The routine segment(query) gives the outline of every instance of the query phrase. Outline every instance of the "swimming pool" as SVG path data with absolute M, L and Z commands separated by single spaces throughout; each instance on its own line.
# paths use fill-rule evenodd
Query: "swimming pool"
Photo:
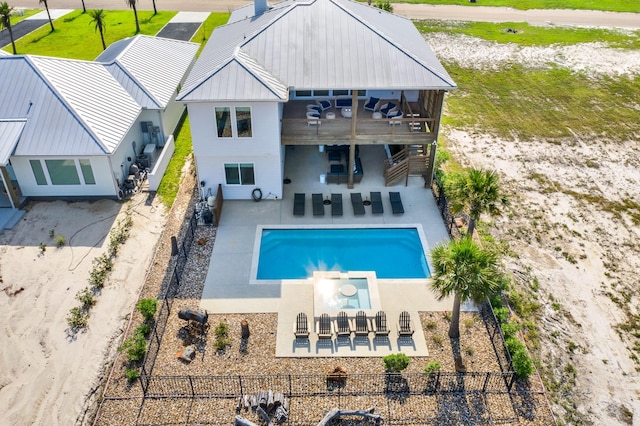
M 312 276 L 314 271 L 374 271 L 378 279 L 415 279 L 428 278 L 430 273 L 420 235 L 416 227 L 397 228 L 332 228 L 282 229 L 259 229 L 259 253 L 256 279 L 262 280 L 304 279 Z

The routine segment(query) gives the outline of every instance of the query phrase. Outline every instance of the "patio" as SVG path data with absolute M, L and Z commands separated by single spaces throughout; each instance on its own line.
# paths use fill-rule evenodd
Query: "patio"
M 298 312 L 305 312 L 314 323 L 314 304 L 313 286 L 306 280 L 291 280 L 265 283 L 256 281 L 255 249 L 256 233 L 260 225 L 308 226 L 312 225 L 371 226 L 377 227 L 414 225 L 422 229 L 427 246 L 426 250 L 449 238 L 430 190 L 424 188 L 423 177 L 410 177 L 408 186 L 385 187 L 381 166 L 386 155 L 383 146 L 360 146 L 360 152 L 364 173 L 362 181 L 351 191 L 344 185 L 321 183 L 320 175 L 329 169 L 327 154 L 316 147 L 287 147 L 285 175 L 291 182 L 285 186 L 283 200 L 264 199 L 260 202 L 246 201 L 225 201 L 221 221 L 218 228 L 200 306 L 211 314 L 236 313 L 278 313 L 278 322 L 276 355 L 301 357 L 318 356 L 381 356 L 401 350 L 409 355 L 427 356 L 428 352 L 423 333 L 416 332 L 410 344 L 397 340 L 396 323 L 400 312 L 407 310 L 414 319 L 420 311 L 442 311 L 451 309 L 452 300 L 438 301 L 427 285 L 429 280 L 378 280 L 381 307 L 387 314 L 391 328 L 390 341 L 385 345 L 374 344 L 372 339 L 367 343 L 342 346 L 332 340 L 332 345 L 319 345 L 313 329 L 308 344 L 297 348 L 293 338 L 292 325 Z M 384 214 L 371 215 L 371 207 L 365 207 L 365 215 L 354 216 L 349 200 L 349 193 L 358 192 L 368 198 L 370 191 L 382 191 Z M 322 193 L 324 199 L 335 193 L 343 194 L 344 212 L 343 216 L 331 216 L 330 206 L 325 206 L 325 216 L 313 216 L 311 209 L 311 193 Z M 400 191 L 405 211 L 404 215 L 392 215 L 388 191 Z M 293 193 L 306 193 L 306 215 L 293 216 Z

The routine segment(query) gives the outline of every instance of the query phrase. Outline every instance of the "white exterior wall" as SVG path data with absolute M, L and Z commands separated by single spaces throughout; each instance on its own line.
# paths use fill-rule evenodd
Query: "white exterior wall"
M 199 181 L 205 181 L 205 190 L 210 187 L 214 193 L 218 184 L 222 184 L 222 188 L 225 199 L 251 199 L 253 188 L 260 188 L 264 198 L 271 192 L 271 197 L 282 198 L 283 158 L 280 142 L 280 120 L 281 106 L 276 102 L 247 103 L 226 102 L 222 103 L 192 103 L 188 105 L 194 153 Z M 251 113 L 253 138 L 218 138 L 217 133 L 214 106 L 233 107 L 251 107 Z M 224 163 L 254 163 L 255 185 L 225 185 Z
M 148 121 L 141 118 L 142 114 L 141 115 L 129 131 L 110 158 L 113 179 L 117 179 L 118 183 L 121 185 L 128 175 L 129 167 L 133 162 L 138 154 L 142 152 L 144 148 L 143 143 L 142 132 L 140 122 L 143 121 Z M 136 153 L 133 149 L 133 141 L 136 145 Z M 127 160 L 131 157 L 131 161 Z
M 79 157 L 12 157 L 11 162 L 22 193 L 26 197 L 114 197 L 118 194 L 114 187 L 113 176 L 108 157 L 104 156 L 83 156 Z M 82 184 L 78 185 L 37 185 L 29 160 L 43 160 L 45 159 L 61 159 L 65 160 L 74 159 L 88 159 L 90 160 L 93 173 L 96 183 L 91 185 L 86 185 Z M 46 168 L 43 164 L 43 170 L 48 179 L 48 173 Z M 82 182 L 82 176 L 79 170 L 80 177 Z
M 179 120 L 183 113 L 185 108 L 184 104 L 175 102 L 176 93 L 174 95 L 162 115 L 162 123 L 161 130 L 163 134 L 167 137 L 173 133 L 177 125 Z

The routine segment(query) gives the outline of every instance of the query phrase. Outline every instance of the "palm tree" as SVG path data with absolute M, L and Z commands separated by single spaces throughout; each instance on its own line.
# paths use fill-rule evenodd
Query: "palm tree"
M 133 9 L 135 18 L 136 26 L 136 34 L 140 32 L 140 28 L 137 14 L 137 10 L 136 6 L 137 0 L 126 0 L 126 2 L 129 6 L 129 7 Z
M 437 294 L 439 300 L 454 294 L 454 301 L 449 332 L 449 337 L 455 339 L 460 337 L 459 327 L 460 307 L 461 303 L 470 300 L 478 303 L 483 301 L 488 297 L 498 293 L 502 288 L 502 279 L 498 267 L 498 257 L 496 253 L 482 249 L 472 241 L 468 235 L 458 240 L 452 240 L 438 245 L 431 251 L 433 270 L 431 289 Z
M 48 7 L 48 5 L 47 0 L 39 0 L 39 4 L 44 4 L 49 20 L 52 32 L 55 30 Z
M 471 169 L 464 173 L 452 175 L 447 182 L 445 188 L 450 200 L 450 208 L 452 213 L 456 215 L 468 207 L 470 219 L 467 230 L 467 234 L 472 236 L 477 222 L 483 213 L 488 213 L 493 216 L 500 214 L 499 205 L 508 205 L 508 199 L 502 192 L 499 183 L 499 177 L 495 171 L 478 169 Z
M 0 5 L 0 28 L 7 28 L 11 41 L 13 52 L 13 54 L 17 54 L 16 48 L 13 36 L 10 19 L 13 8 L 9 6 L 7 2 L 2 2 Z
M 86 8 L 84 0 L 81 0 L 83 9 L 83 13 L 86 13 Z
M 89 15 L 91 19 L 91 23 L 95 23 L 95 31 L 99 31 L 100 33 L 103 49 L 104 50 L 106 49 L 106 45 L 104 37 L 104 33 L 106 30 L 106 26 L 105 22 L 106 14 L 102 8 L 97 10 L 90 10 Z
M 154 15 L 158 14 L 157 13 L 156 2 L 156 0 L 152 0 L 153 9 L 154 11 Z

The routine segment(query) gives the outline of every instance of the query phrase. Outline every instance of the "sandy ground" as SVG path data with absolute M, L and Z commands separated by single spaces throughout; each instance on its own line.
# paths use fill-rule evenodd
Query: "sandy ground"
M 111 275 L 91 312 L 88 330 L 72 338 L 68 336 L 66 318 L 69 309 L 80 304 L 75 298 L 76 293 L 86 286 L 93 259 L 107 250 L 109 231 L 124 214 L 125 204 L 108 200 L 68 203 L 63 201 L 30 203 L 25 218 L 10 231 L 5 231 L 0 237 L 0 320 L 1 328 L 0 339 L 0 424 L 7 425 L 45 424 L 50 425 L 69 425 L 82 423 L 88 406 L 93 399 L 102 378 L 104 361 L 115 351 L 145 277 L 150 260 L 165 220 L 164 208 L 145 193 L 138 193 L 132 202 L 134 224 L 129 238 L 121 249 Z M 56 248 L 56 240 L 48 235 L 53 228 L 55 236 L 65 236 L 66 245 Z M 43 253 L 38 247 L 41 242 L 48 245 Z
M 497 221 L 492 233 L 510 242 L 510 249 L 520 257 L 510 260 L 509 269 L 518 277 L 533 273 L 539 280 L 538 300 L 543 306 L 541 350 L 537 357 L 543 361 L 544 369 L 559 383 L 568 385 L 568 392 L 559 394 L 554 410 L 559 419 L 572 419 L 568 424 L 614 425 L 619 424 L 640 425 L 640 375 L 627 347 L 633 344 L 613 328 L 626 320 L 625 312 L 612 299 L 624 300 L 621 304 L 637 315 L 640 300 L 637 289 L 637 274 L 640 269 L 639 246 L 640 229 L 625 212 L 619 218 L 603 209 L 604 200 L 618 204 L 630 199 L 638 204 L 640 140 L 629 140 L 624 143 L 575 137 L 558 144 L 497 139 L 462 129 L 445 128 L 448 147 L 458 160 L 468 166 L 497 169 L 513 199 L 513 208 Z M 521 47 L 513 45 L 500 45 L 468 37 L 429 35 L 428 40 L 440 58 L 473 68 L 493 69 L 512 62 L 539 68 L 550 63 L 592 75 L 603 74 L 611 76 L 640 74 L 640 51 L 623 51 L 592 43 L 563 47 Z M 594 196 L 596 201 L 587 200 L 586 195 Z M 571 196 L 571 191 L 586 196 Z

